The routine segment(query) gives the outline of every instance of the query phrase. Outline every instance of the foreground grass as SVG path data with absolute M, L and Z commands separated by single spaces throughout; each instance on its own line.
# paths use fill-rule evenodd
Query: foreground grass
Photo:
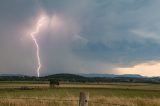
M 79 102 L 77 97 L 68 97 L 67 100 L 63 98 L 56 97 L 52 97 L 52 98 L 30 99 L 10 99 L 8 98 L 0 99 L 0 106 L 78 106 Z M 160 99 L 152 99 L 138 98 L 140 97 L 135 98 L 131 98 L 117 97 L 107 97 L 99 96 L 97 97 L 91 97 L 89 102 L 89 106 L 160 106 Z M 64 100 L 66 101 L 63 101 Z
M 67 97 L 72 96 L 77 97 L 79 96 L 79 92 L 83 91 L 88 92 L 90 93 L 90 97 L 100 96 L 109 97 L 133 97 L 150 98 L 160 98 L 160 91 L 154 90 L 144 90 L 126 89 L 120 89 L 102 88 L 56 88 L 52 89 L 46 88 L 42 88 L 44 89 L 35 89 L 29 90 L 11 89 L 1 89 L 0 92 L 0 97 L 13 97 L 11 98 L 18 97 L 50 97 Z
M 62 84 L 60 87 L 52 89 L 48 88 L 50 86 L 46 83 L 42 83 L 42 84 L 37 83 L 36 85 L 31 83 L 27 84 L 27 81 L 25 84 L 19 83 L 12 84 L 6 83 L 4 83 L 0 84 L 1 87 L 0 92 L 0 106 L 78 106 L 79 93 L 82 91 L 88 92 L 90 93 L 90 97 L 89 106 L 113 106 L 110 104 L 119 104 L 118 106 L 124 105 L 133 106 L 160 106 L 160 88 L 159 90 L 160 85 L 148 84 L 126 84 L 128 83 L 122 84 L 116 84 L 112 83 L 108 84 L 86 84 L 88 85 L 82 84 Z M 23 85 L 31 87 L 32 87 L 36 86 L 35 88 L 28 90 L 22 90 L 18 88 Z M 36 87 L 40 85 L 40 89 Z M 3 87 L 7 86 L 7 88 Z M 11 87 L 14 86 L 13 88 Z

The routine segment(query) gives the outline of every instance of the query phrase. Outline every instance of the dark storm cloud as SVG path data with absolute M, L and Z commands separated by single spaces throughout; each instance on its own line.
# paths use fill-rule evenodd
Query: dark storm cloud
M 158 34 L 159 30 L 158 23 L 159 25 L 158 20 L 160 16 L 158 15 L 157 6 L 154 5 L 159 1 L 150 2 L 152 1 L 140 0 L 141 1 L 132 0 L 124 1 L 126 0 L 112 1 L 106 1 L 108 0 L 100 2 L 96 2 L 97 6 L 87 14 L 84 20 L 84 24 L 83 29 L 81 32 L 81 36 L 86 37 L 84 38 L 88 39 L 88 43 L 84 46 L 80 48 L 76 47 L 72 48 L 76 55 L 77 54 L 85 59 L 90 59 L 93 61 L 103 61 L 107 63 L 110 63 L 120 65 L 126 65 L 128 66 L 151 60 L 158 60 L 159 54 L 159 39 L 155 40 L 160 36 Z M 134 32 L 133 30 L 141 31 L 146 34 L 136 33 L 132 33 Z M 153 32 L 157 34 L 148 35 Z
M 29 37 L 26 37 L 28 33 L 36 23 L 38 15 L 42 12 L 46 12 L 46 13 L 50 18 L 55 14 L 61 17 L 65 24 L 61 29 L 61 31 L 54 32 L 50 27 L 40 34 L 38 40 L 40 47 L 40 51 L 42 63 L 41 75 L 55 73 L 63 72 L 78 73 L 84 72 L 88 73 L 92 73 L 105 72 L 103 70 L 111 70 L 106 72 L 112 72 L 112 68 L 123 66 L 128 66 L 133 65 L 144 62 L 150 61 L 154 61 L 159 60 L 160 44 L 160 35 L 159 37 L 160 29 L 160 23 L 159 6 L 160 2 L 157 0 L 151 1 L 153 0 L 61 0 L 63 1 L 57 0 L 1 0 L 0 3 L 0 73 L 17 73 L 24 74 L 35 75 L 36 63 L 35 53 L 35 49 L 33 43 Z

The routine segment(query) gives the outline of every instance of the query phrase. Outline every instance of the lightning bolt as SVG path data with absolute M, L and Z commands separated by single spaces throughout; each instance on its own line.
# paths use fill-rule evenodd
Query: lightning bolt
M 36 53 L 37 61 L 38 65 L 36 70 L 38 78 L 40 75 L 41 64 L 40 53 L 39 46 L 36 38 L 36 34 L 39 33 L 40 29 L 42 26 L 45 19 L 46 18 L 42 17 L 38 20 L 35 31 L 31 32 L 30 35 L 33 41 L 36 48 Z

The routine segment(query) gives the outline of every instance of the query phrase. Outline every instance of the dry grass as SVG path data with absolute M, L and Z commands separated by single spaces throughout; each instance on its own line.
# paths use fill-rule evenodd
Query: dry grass
M 79 102 L 78 101 L 79 92 L 83 91 L 91 93 L 90 94 L 89 106 L 160 106 L 160 85 L 158 84 L 140 84 L 120 83 L 116 83 L 96 84 L 62 84 L 58 87 L 53 89 L 48 88 L 49 86 L 47 82 L 43 83 L 41 83 L 25 82 L 24 84 L 21 82 L 10 83 L 2 82 L 4 83 L 0 83 L 0 106 L 78 106 Z M 24 87 L 22 86 L 29 87 L 33 88 L 35 89 L 24 90 L 19 88 Z
M 48 98 L 43 98 L 25 99 L 11 98 L 13 99 L 8 98 L 4 98 L 0 99 L 0 106 L 78 106 L 78 98 L 76 97 L 69 97 L 67 98 L 68 101 L 62 101 L 66 99 L 58 97 L 52 97 Z M 131 98 L 117 97 L 109 97 L 97 96 L 99 97 L 94 97 L 90 98 L 89 105 L 90 106 L 121 106 L 121 105 L 124 106 L 160 106 L 160 99 L 154 98 L 156 99 L 152 99 L 138 98 L 140 97 L 135 98 Z M 73 100 L 74 101 L 69 101 L 71 100 Z
M 132 98 L 116 97 L 98 97 L 94 98 L 90 101 L 94 101 L 90 103 L 91 105 L 92 106 L 114 106 L 112 105 L 116 106 L 114 105 L 119 106 L 160 106 L 160 99 L 154 98 L 156 99 L 147 99 L 136 97 L 137 98 Z
M 75 98 L 69 97 L 67 100 L 65 99 L 62 100 L 61 98 L 57 97 L 53 97 L 51 98 L 32 98 L 34 99 L 25 98 L 27 99 L 23 98 L 24 99 L 16 98 L 4 98 L 0 99 L 0 106 L 78 106 L 78 101 L 77 101 L 78 99 L 75 100 Z

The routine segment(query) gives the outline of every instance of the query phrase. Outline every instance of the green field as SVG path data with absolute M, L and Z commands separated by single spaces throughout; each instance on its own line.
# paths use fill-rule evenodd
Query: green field
M 0 82 L 0 106 L 20 106 L 24 104 L 24 106 L 78 106 L 79 95 L 80 91 L 89 92 L 90 96 L 89 106 L 113 106 L 110 104 L 116 104 L 132 106 L 160 106 L 160 85 L 158 84 L 145 84 L 141 83 L 137 84 L 133 83 L 132 84 L 128 83 L 102 83 L 98 84 L 94 83 L 88 83 L 84 84 L 80 83 L 61 83 L 60 86 L 51 89 L 48 82 Z M 20 89 L 25 86 L 31 89 L 26 90 Z

